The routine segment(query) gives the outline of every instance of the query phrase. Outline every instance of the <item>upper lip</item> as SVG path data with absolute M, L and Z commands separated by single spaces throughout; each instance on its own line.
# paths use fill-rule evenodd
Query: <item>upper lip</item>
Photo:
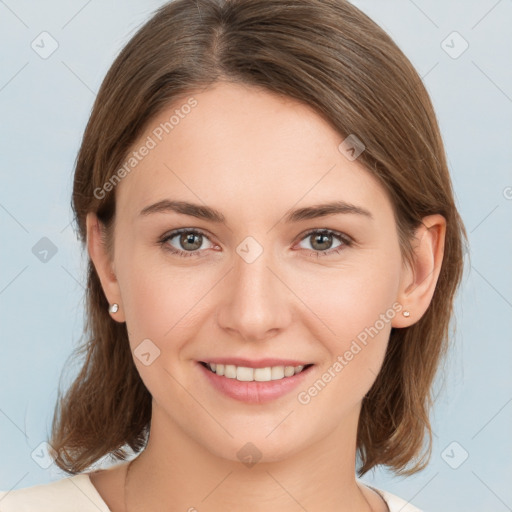
M 240 358 L 226 357 L 228 358 L 208 358 L 199 362 L 209 363 L 239 366 L 253 368 L 261 368 L 277 366 L 305 366 L 313 363 L 290 359 L 267 358 L 255 360 Z

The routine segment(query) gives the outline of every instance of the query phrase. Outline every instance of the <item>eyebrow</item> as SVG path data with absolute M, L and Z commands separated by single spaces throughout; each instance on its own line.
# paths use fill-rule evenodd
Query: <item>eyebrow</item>
M 139 216 L 145 216 L 156 213 L 175 213 L 182 214 L 217 223 L 225 223 L 226 219 L 222 213 L 211 207 L 195 204 L 189 202 L 164 199 L 146 207 L 140 212 Z M 342 201 L 331 202 L 309 206 L 286 212 L 284 216 L 284 222 L 289 223 L 296 222 L 338 214 L 357 214 L 373 219 L 372 213 L 364 208 Z

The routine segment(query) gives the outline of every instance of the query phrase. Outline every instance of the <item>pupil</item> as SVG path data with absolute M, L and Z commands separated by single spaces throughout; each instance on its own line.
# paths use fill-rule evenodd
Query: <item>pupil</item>
M 194 246 L 186 250 L 189 250 L 198 249 L 201 245 L 200 235 L 193 233 L 189 233 L 182 235 L 181 240 L 181 241 L 185 248 L 187 243 L 189 243 L 193 245 Z M 194 238 L 198 239 L 194 245 Z
M 331 235 L 324 233 L 315 235 L 314 236 L 315 243 L 325 244 L 329 245 L 329 240 Z M 318 247 L 318 249 L 323 250 L 330 248 L 328 247 Z

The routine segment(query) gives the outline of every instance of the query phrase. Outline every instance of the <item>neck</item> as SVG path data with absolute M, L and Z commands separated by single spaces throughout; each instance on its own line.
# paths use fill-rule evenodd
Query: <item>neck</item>
M 274 460 L 262 453 L 260 461 L 253 465 L 241 463 L 239 459 L 231 460 L 215 455 L 193 440 L 167 417 L 154 409 L 150 434 L 147 447 L 127 468 L 125 484 L 125 512 L 136 512 L 149 509 L 198 510 L 233 512 L 240 510 L 240 498 L 242 494 L 245 512 L 267 512 L 269 508 L 283 512 L 296 512 L 298 506 L 310 512 L 347 512 L 351 511 L 372 512 L 367 493 L 362 491 L 355 479 L 355 445 L 347 444 L 346 440 L 355 439 L 355 432 L 348 432 L 346 425 L 311 444 L 303 450 L 281 460 Z M 247 453 L 256 452 L 257 448 L 246 447 Z M 356 420 L 351 429 L 358 428 Z

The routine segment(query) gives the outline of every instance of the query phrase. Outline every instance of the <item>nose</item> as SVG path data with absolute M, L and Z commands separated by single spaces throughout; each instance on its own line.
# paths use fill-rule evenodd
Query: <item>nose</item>
M 276 335 L 283 330 L 291 323 L 292 315 L 292 303 L 290 299 L 294 296 L 281 277 L 272 257 L 272 251 L 264 249 L 254 261 L 246 257 L 243 252 L 237 253 L 234 259 L 234 266 L 225 278 L 222 287 L 221 296 L 216 315 L 219 327 L 246 341 L 264 341 Z

